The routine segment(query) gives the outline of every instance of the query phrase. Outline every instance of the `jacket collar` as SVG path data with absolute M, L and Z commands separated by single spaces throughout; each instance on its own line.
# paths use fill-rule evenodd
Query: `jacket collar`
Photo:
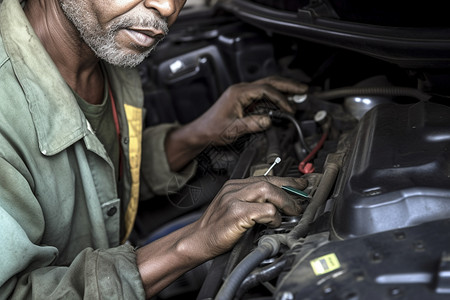
M 64 80 L 35 33 L 31 25 L 28 21 L 18 0 L 4 0 L 0 7 L 0 31 L 6 51 L 10 58 L 14 72 L 23 90 L 29 105 L 29 109 L 34 122 L 38 138 L 40 151 L 45 155 L 53 155 L 63 150 L 86 135 L 88 130 L 87 122 L 82 112 L 79 108 L 75 98 L 71 90 Z

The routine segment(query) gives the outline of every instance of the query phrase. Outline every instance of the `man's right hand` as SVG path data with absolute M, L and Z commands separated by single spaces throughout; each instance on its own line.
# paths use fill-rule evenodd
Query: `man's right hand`
M 148 296 L 154 295 L 178 277 L 192 268 L 230 249 L 246 231 L 257 223 L 266 224 L 272 227 L 279 226 L 281 221 L 280 212 L 289 215 L 297 215 L 301 213 L 301 207 L 295 198 L 280 188 L 284 186 L 289 186 L 299 189 L 304 189 L 307 185 L 306 180 L 299 178 L 286 178 L 267 176 L 261 176 L 244 179 L 227 181 L 199 220 L 138 250 L 137 255 L 137 263 Z
M 290 186 L 300 189 L 304 189 L 307 184 L 306 180 L 299 178 L 285 178 L 269 176 L 261 176 L 238 180 L 231 180 L 226 182 L 195 226 L 194 232 L 200 237 L 199 243 L 192 245 L 193 249 L 201 247 L 195 251 L 204 252 L 208 259 L 216 256 L 230 249 L 245 232 L 257 223 L 264 224 L 270 227 L 278 227 L 281 222 L 281 212 L 288 215 L 299 215 L 301 212 L 301 207 L 298 202 L 292 196 L 281 189 L 281 186 Z

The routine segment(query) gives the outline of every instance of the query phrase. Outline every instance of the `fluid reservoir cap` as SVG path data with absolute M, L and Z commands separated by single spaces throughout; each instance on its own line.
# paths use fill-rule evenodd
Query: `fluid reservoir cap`
M 293 101 L 295 103 L 299 104 L 305 102 L 307 99 L 307 94 L 294 94 L 296 95 L 289 96 L 288 99 L 289 101 Z
M 320 124 L 323 124 L 326 120 L 327 116 L 327 112 L 325 110 L 321 110 L 317 112 L 314 117 L 314 121 Z

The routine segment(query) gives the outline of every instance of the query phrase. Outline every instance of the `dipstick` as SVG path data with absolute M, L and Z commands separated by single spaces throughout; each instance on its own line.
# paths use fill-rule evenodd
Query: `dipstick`
M 280 162 L 281 162 L 281 158 L 279 157 L 277 157 L 273 163 L 269 168 L 264 174 L 265 177 L 270 171 L 271 171 L 274 166 Z

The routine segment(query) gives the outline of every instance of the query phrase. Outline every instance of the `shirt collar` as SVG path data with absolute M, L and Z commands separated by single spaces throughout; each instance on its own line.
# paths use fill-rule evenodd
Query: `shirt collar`
M 86 135 L 88 129 L 87 122 L 77 103 L 76 99 L 38 38 L 24 13 L 19 0 L 3 0 L 0 9 L 0 31 L 5 49 L 9 56 L 15 74 L 25 94 L 35 126 L 41 152 L 45 155 L 53 155 L 61 151 Z

